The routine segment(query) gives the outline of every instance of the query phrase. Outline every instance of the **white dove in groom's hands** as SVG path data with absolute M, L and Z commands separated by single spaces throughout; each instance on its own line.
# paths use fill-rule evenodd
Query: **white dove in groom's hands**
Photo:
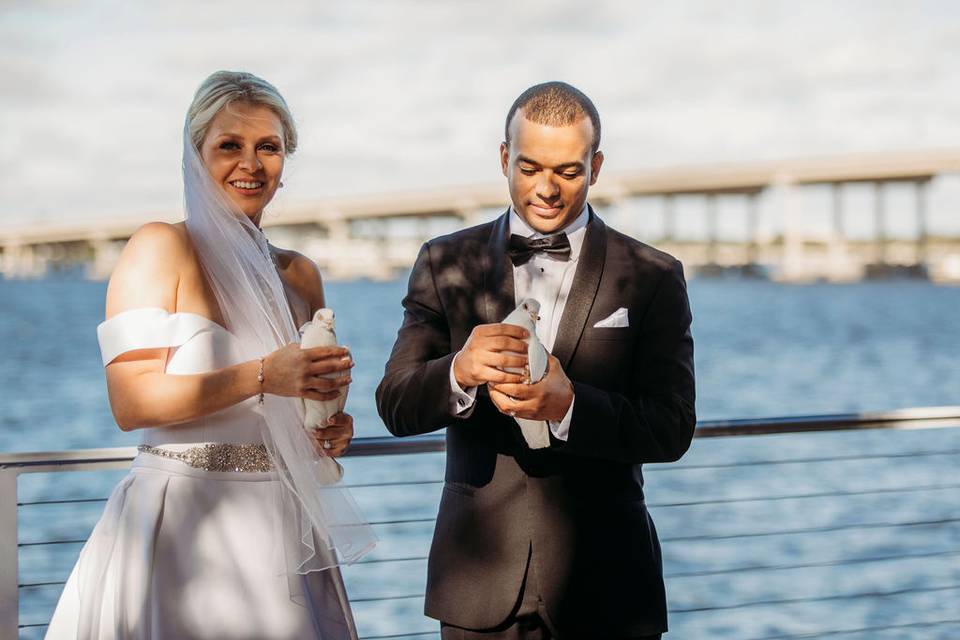
M 528 361 L 525 371 L 514 368 L 506 368 L 505 370 L 515 373 L 521 374 L 525 373 L 525 383 L 535 383 L 541 380 L 547 368 L 547 351 L 540 342 L 536 332 L 536 324 L 539 319 L 540 304 L 537 300 L 529 298 L 522 301 L 520 305 L 503 320 L 503 324 L 523 327 L 530 335 L 524 341 L 527 345 L 526 353 Z
M 528 364 L 524 372 L 526 384 L 534 384 L 541 380 L 546 371 L 548 354 L 536 334 L 536 325 L 539 320 L 540 303 L 534 299 L 529 298 L 522 301 L 518 307 L 503 320 L 504 324 L 520 326 L 529 331 L 529 336 L 526 340 Z M 539 449 L 548 447 L 550 443 L 547 423 L 541 420 L 531 420 L 516 416 L 515 410 L 508 410 L 508 414 L 514 417 L 521 429 L 523 437 L 531 449 Z M 514 369 L 506 369 L 515 373 L 521 373 L 521 371 Z
M 498 383 L 522 383 L 524 379 L 523 373 L 514 373 L 509 370 L 523 371 L 527 364 L 525 339 L 529 336 L 529 332 L 522 327 L 508 324 L 485 324 L 475 326 L 463 347 L 455 356 L 453 362 L 453 371 L 457 384 L 464 390 L 493 382 Z
M 500 411 L 514 417 L 520 427 L 525 440 L 531 449 L 540 449 L 550 446 L 548 420 L 561 421 L 566 414 L 573 400 L 573 389 L 558 360 L 547 352 L 537 337 L 535 329 L 540 305 L 536 300 L 526 299 L 504 320 L 504 324 L 514 324 L 525 327 L 531 336 L 525 341 L 528 355 L 528 374 L 522 384 L 510 383 L 492 383 L 488 384 L 491 399 Z

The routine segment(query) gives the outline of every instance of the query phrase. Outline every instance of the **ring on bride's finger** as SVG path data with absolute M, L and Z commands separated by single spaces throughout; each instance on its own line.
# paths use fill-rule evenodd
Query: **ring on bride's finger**
M 516 412 L 514 411 L 508 411 L 508 415 L 511 417 L 516 417 Z
M 328 450 L 332 448 L 332 446 L 330 440 L 324 440 L 323 439 L 322 444 L 323 449 Z

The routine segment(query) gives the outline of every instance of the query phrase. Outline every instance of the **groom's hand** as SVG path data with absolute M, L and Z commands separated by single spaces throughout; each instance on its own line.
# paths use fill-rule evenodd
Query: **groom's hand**
M 464 389 L 488 383 L 519 383 L 523 381 L 523 375 L 501 371 L 502 367 L 522 369 L 527 365 L 527 345 L 522 341 L 530 335 L 524 328 L 506 324 L 487 324 L 474 327 L 462 350 L 455 357 L 453 368 L 456 381 Z
M 488 385 L 491 399 L 497 408 L 503 413 L 511 416 L 534 420 L 561 421 L 565 416 L 573 400 L 573 387 L 555 356 L 549 355 L 547 373 L 540 382 L 533 384 L 494 383 Z

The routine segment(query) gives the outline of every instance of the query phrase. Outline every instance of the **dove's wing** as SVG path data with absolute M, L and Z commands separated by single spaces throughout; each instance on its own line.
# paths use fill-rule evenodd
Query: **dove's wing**
M 334 332 L 317 322 L 310 322 L 304 329 L 301 340 L 301 348 L 310 348 L 324 346 L 336 346 L 336 338 Z
M 541 380 L 546 372 L 548 359 L 546 350 L 540 342 L 535 333 L 532 333 L 529 341 L 528 348 L 528 363 L 531 383 L 535 383 Z
M 518 309 L 514 309 L 511 313 L 506 316 L 502 321 L 503 325 L 504 324 L 520 325 L 521 315 Z

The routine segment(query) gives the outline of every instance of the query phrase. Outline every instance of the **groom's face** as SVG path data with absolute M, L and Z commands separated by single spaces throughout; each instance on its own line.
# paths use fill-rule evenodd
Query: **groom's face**
M 529 121 L 519 109 L 510 125 L 510 142 L 501 144 L 501 161 L 503 173 L 507 177 L 511 199 L 515 210 L 531 227 L 542 233 L 551 233 L 563 229 L 579 215 L 586 201 L 589 187 L 596 182 L 603 159 L 602 152 L 593 153 L 593 128 L 590 119 L 585 117 L 572 124 L 564 126 L 551 126 Z

